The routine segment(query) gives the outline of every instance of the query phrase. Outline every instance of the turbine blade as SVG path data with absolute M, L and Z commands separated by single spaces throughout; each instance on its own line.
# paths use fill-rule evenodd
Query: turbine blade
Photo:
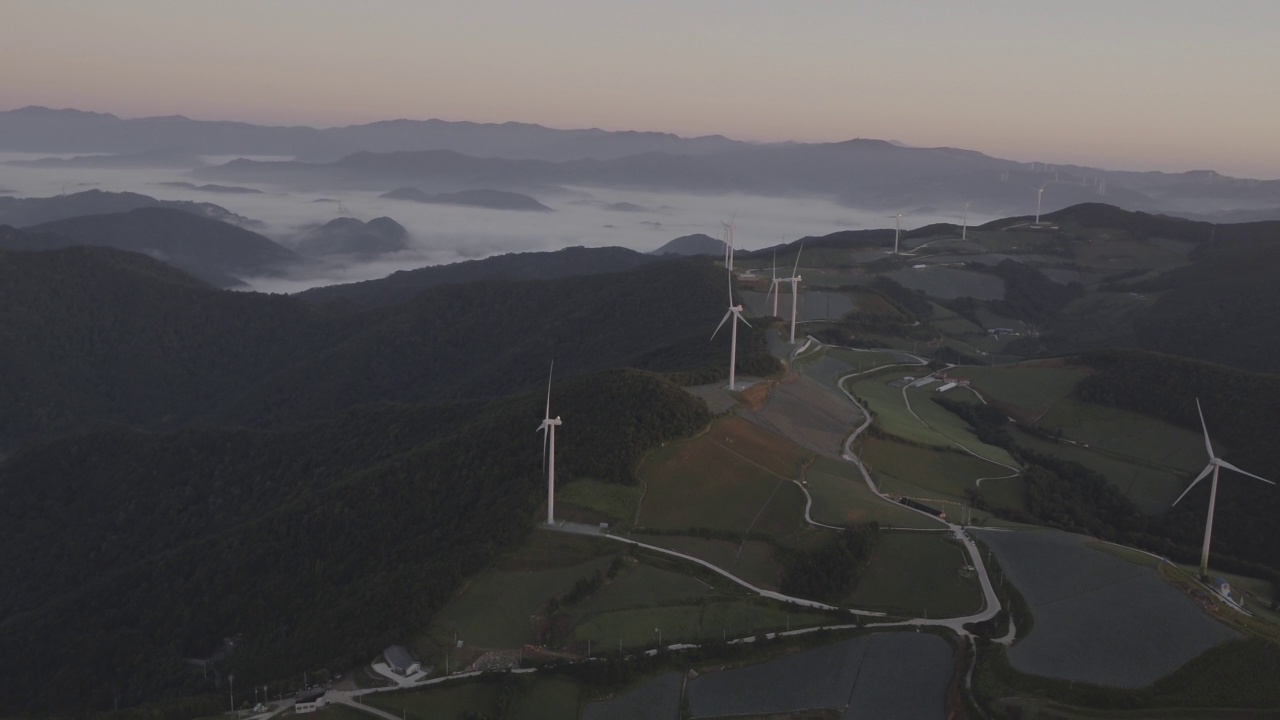
M 729 310 L 719 323 L 716 329 L 713 333 L 710 339 L 713 339 L 724 324 L 729 319 L 730 315 L 734 314 L 732 310 Z
M 795 277 L 798 270 L 798 266 L 801 254 L 803 250 L 803 244 L 801 243 L 798 250 L 796 260 L 793 269 L 792 277 Z M 793 286 L 794 289 L 794 283 Z
M 1175 505 L 1199 482 L 1212 472 L 1213 468 L 1213 464 L 1209 464 L 1204 469 L 1178 497 L 1170 506 Z
M 1205 422 L 1199 400 L 1196 397 L 1196 404 L 1198 413 L 1203 430 L 1206 448 L 1210 458 L 1216 457 L 1212 448 L 1207 430 L 1207 426 Z
M 752 325 L 742 316 L 741 312 L 735 311 L 734 312 L 737 320 L 739 320 L 745 324 L 749 327 Z
M 772 296 L 776 289 L 778 284 L 776 277 L 771 283 L 769 291 L 766 296 L 765 301 L 766 306 L 767 306 L 771 296 Z
M 1219 460 L 1220 466 L 1246 476 L 1274 485 L 1274 482 L 1243 470 L 1225 461 Z
M 771 270 L 772 277 L 776 280 L 777 275 L 776 274 L 776 247 L 773 253 L 773 258 Z
M 549 374 L 545 418 L 550 418 L 549 408 L 550 404 L 551 390 L 552 379 L 554 370 L 554 358 L 551 362 L 551 368 Z

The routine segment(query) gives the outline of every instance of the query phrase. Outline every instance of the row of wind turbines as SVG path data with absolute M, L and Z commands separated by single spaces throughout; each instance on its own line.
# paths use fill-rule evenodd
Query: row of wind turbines
M 1170 506 L 1178 504 L 1199 482 L 1211 475 L 1210 495 L 1201 555 L 1200 578 L 1208 578 L 1208 563 L 1220 470 L 1224 468 L 1275 486 L 1272 481 L 1241 469 L 1217 456 L 1213 450 L 1200 402 L 1197 397 L 1196 404 L 1209 460 L 1207 465 Z M 732 281 L 734 224 L 724 222 L 725 258 L 729 304 L 727 311 L 711 336 L 712 340 L 732 317 L 729 371 L 729 390 L 736 390 L 736 355 L 738 322 L 751 326 L 743 316 L 744 305 L 734 304 Z M 547 469 L 547 525 L 554 525 L 555 466 L 555 429 L 563 423 L 559 415 L 553 418 L 550 413 L 552 380 L 554 372 L 554 359 L 549 372 L 545 415 L 537 430 L 544 433 L 543 462 Z M 797 320 L 798 289 L 802 278 L 798 273 L 799 262 L 804 247 L 801 243 L 790 277 L 778 277 L 775 252 L 769 295 L 773 297 L 773 315 L 778 317 L 778 298 L 780 286 L 785 283 L 791 284 L 792 304 L 789 342 L 794 345 Z M 898 236 L 895 232 L 894 254 L 898 253 Z M 965 208 L 965 227 L 967 228 L 967 202 Z M 903 216 L 899 214 L 893 218 L 899 220 Z

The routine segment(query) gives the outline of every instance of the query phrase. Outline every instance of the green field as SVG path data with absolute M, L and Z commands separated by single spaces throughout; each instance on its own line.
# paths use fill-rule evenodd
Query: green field
M 1198 432 L 1184 429 L 1152 418 L 1123 410 L 1096 405 L 1070 398 L 1057 403 L 1038 424 L 1048 430 L 1061 429 L 1063 437 L 1097 450 L 1135 459 L 1141 463 L 1153 463 L 1166 466 L 1174 470 L 1194 474 L 1206 464 L 1203 436 Z M 1227 455 L 1226 448 L 1214 446 L 1219 455 Z
M 1034 421 L 1071 392 L 1079 381 L 1089 374 L 1088 369 L 1056 363 L 1043 362 L 1008 366 L 955 368 L 951 374 L 958 377 L 968 377 L 971 381 L 971 385 L 989 399 L 998 403 L 1026 421 Z
M 406 692 L 380 693 L 363 697 L 367 705 L 410 720 L 455 720 L 469 711 L 479 717 L 508 717 L 523 720 L 556 720 L 578 717 L 581 701 L 581 688 L 574 682 L 561 678 L 544 678 L 501 676 L 448 684 L 443 686 Z M 369 720 L 370 715 L 360 713 L 359 720 Z
M 1005 450 L 981 443 L 964 422 L 932 401 L 933 394 L 940 385 L 936 383 L 918 388 L 908 388 L 907 395 L 911 404 L 910 410 L 905 403 L 901 388 L 892 386 L 888 382 L 904 376 L 920 377 L 920 373 L 909 367 L 850 382 L 850 390 L 867 405 L 876 417 L 876 424 L 882 431 L 910 442 L 946 448 L 953 447 L 959 442 L 983 457 L 1009 465 L 1015 465 Z M 951 392 L 963 392 L 959 389 Z
M 878 522 L 882 526 L 914 528 L 938 528 L 940 524 L 918 513 L 879 498 L 866 485 L 857 468 L 850 463 L 822 458 L 817 461 L 806 470 L 807 489 L 814 500 L 811 515 L 815 521 L 831 525 L 842 525 L 850 523 Z
M 966 498 L 964 489 L 977 487 L 975 481 L 979 478 L 1006 475 L 1011 471 L 962 452 L 931 447 L 925 448 L 910 446 L 883 439 L 869 437 L 859 442 L 862 459 L 878 479 L 881 492 L 928 498 L 939 497 L 963 502 Z
M 615 527 L 629 527 L 633 520 L 644 489 L 638 485 L 625 485 L 590 479 L 577 479 L 567 484 L 556 487 L 556 498 L 557 510 L 570 506 L 585 509 L 605 518 Z
M 775 561 L 773 547 L 763 541 L 733 541 L 676 535 L 648 535 L 634 534 L 632 538 L 645 543 L 677 551 L 708 562 L 758 587 L 776 589 L 781 569 Z
M 615 650 L 621 641 L 622 647 L 654 647 L 658 641 L 657 630 L 661 630 L 663 644 L 732 638 L 802 627 L 833 623 L 839 619 L 829 614 L 797 611 L 780 604 L 753 598 L 710 598 L 701 604 L 623 610 L 595 615 L 575 627 L 572 638 L 580 642 L 591 641 L 593 647 L 602 651 Z
M 884 611 L 894 615 L 915 616 L 926 614 L 930 618 L 957 617 L 980 611 L 984 600 L 977 577 L 970 572 L 962 576 L 962 569 L 970 563 L 969 555 L 946 532 L 882 532 L 878 539 L 874 557 L 847 602 L 861 609 Z
M 690 575 L 642 564 L 636 564 L 588 598 L 572 608 L 573 614 L 583 617 L 605 612 L 610 612 L 631 608 L 671 604 L 692 603 L 714 591 L 713 587 Z
M 580 578 L 588 578 L 608 568 L 609 558 L 598 558 L 584 563 L 562 568 L 518 572 L 506 571 L 486 571 L 472 578 L 457 596 L 438 613 L 433 623 L 431 635 L 447 644 L 455 634 L 469 646 L 481 648 L 512 648 L 535 640 L 532 617 L 541 611 L 550 599 L 566 594 Z
M 640 472 L 645 488 L 637 527 L 677 531 L 700 528 L 736 533 L 758 532 L 781 540 L 803 531 L 803 494 L 789 478 L 797 478 L 810 454 L 784 439 L 766 432 L 742 419 L 733 418 L 713 424 L 709 430 L 691 441 L 671 444 L 652 453 L 642 465 Z

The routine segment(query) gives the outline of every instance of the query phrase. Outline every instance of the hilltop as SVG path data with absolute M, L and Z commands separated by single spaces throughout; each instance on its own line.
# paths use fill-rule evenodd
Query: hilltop
M 552 212 L 551 208 L 526 195 L 519 193 L 488 189 L 463 190 L 456 192 L 432 194 L 413 188 L 400 188 L 380 195 L 380 197 L 411 201 L 426 204 L 435 204 L 456 205 L 501 210 Z

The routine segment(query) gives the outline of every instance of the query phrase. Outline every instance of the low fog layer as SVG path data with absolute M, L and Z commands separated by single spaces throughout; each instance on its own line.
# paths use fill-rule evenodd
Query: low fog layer
M 735 219 L 738 247 L 755 250 L 808 235 L 821 235 L 840 230 L 892 226 L 885 213 L 857 211 L 823 199 L 757 197 L 737 194 L 713 196 L 576 188 L 536 198 L 555 212 L 534 213 L 419 203 L 382 198 L 375 192 L 284 193 L 269 186 L 246 185 L 262 193 L 212 192 L 165 184 L 192 181 L 182 169 L 105 169 L 24 167 L 2 164 L 9 160 L 25 160 L 48 155 L 0 154 L 0 187 L 11 190 L 16 197 L 42 197 L 91 189 L 138 192 L 160 199 L 205 201 L 266 224 L 259 232 L 287 246 L 306 229 L 345 215 L 366 221 L 384 215 L 402 224 L 412 236 L 410 249 L 367 260 L 334 257 L 303 275 L 287 278 L 245 278 L 253 289 L 268 292 L 293 292 L 329 284 L 379 278 L 399 270 L 480 258 L 508 252 L 548 251 L 570 246 L 621 246 L 648 252 L 679 236 L 700 233 L 720 237 L 722 220 Z M 903 216 L 904 230 L 935 222 L 960 222 L 961 208 L 952 213 L 923 213 Z M 971 224 L 991 219 L 970 213 Z

